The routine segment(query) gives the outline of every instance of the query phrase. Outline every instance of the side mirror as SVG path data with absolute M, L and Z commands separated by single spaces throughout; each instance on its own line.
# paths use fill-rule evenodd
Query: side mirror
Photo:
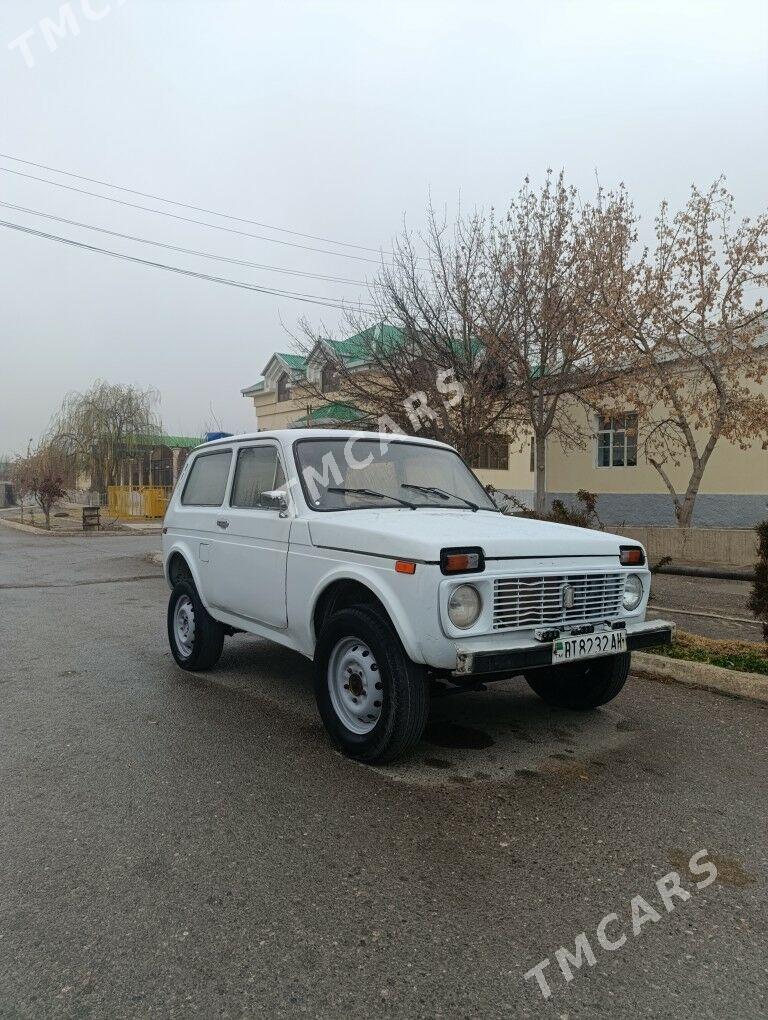
M 273 510 L 282 513 L 286 512 L 288 508 L 288 503 L 286 495 L 283 491 L 279 490 L 268 491 L 262 492 L 259 499 L 259 508 Z

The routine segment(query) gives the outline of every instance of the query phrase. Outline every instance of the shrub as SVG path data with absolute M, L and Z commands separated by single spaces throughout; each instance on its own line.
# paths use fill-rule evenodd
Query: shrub
M 758 558 L 755 568 L 755 574 L 750 597 L 748 603 L 748 607 L 755 617 L 762 622 L 763 636 L 768 643 L 768 520 L 756 526 L 755 530 L 758 536 Z
M 547 521 L 596 530 L 606 530 L 597 512 L 597 495 L 586 490 L 579 490 L 576 494 L 577 506 L 569 506 L 559 499 L 554 499 L 548 514 L 538 514 L 514 497 L 501 494 L 491 485 L 487 485 L 487 490 L 491 496 L 495 494 L 502 496 L 501 511 L 507 515 Z

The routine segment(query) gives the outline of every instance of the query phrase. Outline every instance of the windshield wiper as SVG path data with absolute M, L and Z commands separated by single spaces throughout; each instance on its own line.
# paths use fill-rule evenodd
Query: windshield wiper
M 445 491 L 436 487 L 418 485 L 410 483 L 402 483 L 400 488 L 411 489 L 427 493 L 432 493 L 437 495 L 444 499 L 455 499 L 463 503 L 467 506 L 474 512 L 479 511 L 479 506 L 471 501 L 461 496 L 451 493 Z
M 400 498 L 396 496 L 364 488 L 330 487 L 326 491 L 330 493 L 367 495 L 374 498 L 383 499 L 390 499 L 401 505 L 405 506 L 413 510 L 418 509 L 418 505 L 414 503 Z

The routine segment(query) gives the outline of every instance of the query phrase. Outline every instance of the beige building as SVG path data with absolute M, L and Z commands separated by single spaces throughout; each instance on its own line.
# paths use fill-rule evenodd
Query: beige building
M 556 439 L 547 444 L 546 485 L 549 498 L 572 502 L 576 492 L 582 488 L 598 494 L 598 512 L 605 523 L 675 525 L 672 499 L 656 469 L 637 450 L 637 415 L 629 406 L 607 418 L 579 409 L 576 413 L 584 415 L 584 433 L 588 438 L 583 449 L 565 451 Z M 323 364 L 322 349 L 318 347 L 309 359 L 291 353 L 275 353 L 266 365 L 261 380 L 241 392 L 252 401 L 259 431 L 300 426 L 353 425 L 359 416 L 351 407 L 333 400 L 334 380 L 329 367 Z M 768 517 L 768 453 L 757 440 L 744 451 L 724 440 L 719 442 L 707 467 L 696 502 L 693 524 L 705 527 L 749 527 Z M 534 461 L 530 441 L 517 441 L 482 448 L 472 466 L 480 479 L 530 505 L 533 497 Z M 679 466 L 667 465 L 668 472 L 678 492 L 684 491 L 688 474 L 685 461 Z M 330 395 L 327 403 L 320 403 L 301 385 L 308 377 Z M 355 337 L 347 341 L 332 342 L 343 357 L 347 350 L 354 356 Z M 768 379 L 763 381 L 762 389 L 768 396 Z

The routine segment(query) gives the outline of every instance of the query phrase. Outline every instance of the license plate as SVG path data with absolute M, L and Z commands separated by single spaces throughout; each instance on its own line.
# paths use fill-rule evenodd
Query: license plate
M 627 650 L 626 632 L 622 630 L 608 632 L 588 634 L 569 638 L 562 638 L 555 640 L 553 644 L 552 659 L 553 663 L 562 663 L 577 660 L 621 653 Z

